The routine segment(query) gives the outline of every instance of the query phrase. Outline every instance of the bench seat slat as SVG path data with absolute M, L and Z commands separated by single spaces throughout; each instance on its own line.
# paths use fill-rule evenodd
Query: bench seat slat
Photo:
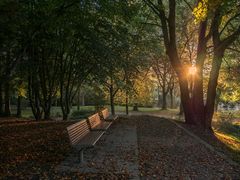
M 92 132 L 88 134 L 84 137 L 78 142 L 76 142 L 78 143 L 74 146 L 79 148 L 83 147 L 94 146 L 96 143 L 104 133 L 104 131 L 96 131 Z
M 103 122 L 99 124 L 92 129 L 93 130 L 107 130 L 110 126 L 112 123 L 113 122 Z
M 101 113 L 103 117 L 104 120 L 109 121 L 113 121 L 119 118 L 118 117 L 117 115 L 110 115 L 110 114 L 107 108 L 103 110 L 102 109 Z
M 101 120 L 99 114 L 97 113 L 93 115 L 88 118 L 88 120 L 91 130 L 96 131 L 103 131 L 107 130 L 110 126 L 111 124 L 110 122 L 106 122 Z

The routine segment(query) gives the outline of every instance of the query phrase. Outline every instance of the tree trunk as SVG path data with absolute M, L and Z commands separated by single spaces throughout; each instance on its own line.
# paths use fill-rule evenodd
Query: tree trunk
M 49 107 L 45 109 L 44 112 L 44 120 L 49 120 L 51 116 L 51 107 L 50 109 Z
M 217 112 L 218 110 L 218 106 L 220 101 L 221 91 L 220 89 L 217 89 L 217 93 L 215 102 L 215 106 L 214 111 Z
M 69 114 L 67 113 L 63 113 L 63 120 L 68 120 L 69 118 Z
M 77 102 L 77 109 L 79 112 L 80 108 L 80 90 L 78 91 Z
M 207 44 L 206 32 L 207 28 L 207 20 L 200 22 L 198 37 L 197 60 L 196 58 L 196 70 L 197 68 L 196 74 L 195 74 L 193 79 L 194 85 L 192 91 L 192 96 L 194 115 L 194 121 L 196 122 L 203 127 L 204 127 L 205 121 L 204 99 L 203 88 L 203 70 L 204 62 L 206 58 L 207 54 L 206 48 Z
M 115 110 L 114 101 L 114 97 L 113 86 L 111 85 L 109 90 L 110 92 L 110 101 L 111 111 L 112 115 L 115 115 Z
M 221 67 L 222 60 L 224 53 L 224 51 L 220 49 L 218 49 L 218 50 L 214 52 L 214 56 L 212 64 L 212 69 L 210 75 L 209 84 L 208 82 L 207 100 L 205 110 L 205 128 L 212 130 L 211 125 L 214 112 L 214 108 L 216 95 L 217 81 L 218 81 L 219 71 Z
M 188 82 L 184 79 L 179 78 L 180 89 L 181 95 L 181 101 L 182 105 L 185 118 L 185 122 L 188 124 L 197 124 L 194 121 L 193 116 L 193 112 L 192 103 L 190 98 L 189 95 Z
M 19 119 L 21 116 L 21 111 L 22 113 L 21 109 L 22 111 L 21 107 L 21 103 L 22 97 L 20 96 L 18 96 L 17 103 L 17 114 L 16 114 Z
M 9 90 L 10 87 L 9 82 L 6 82 L 5 85 L 4 94 L 5 94 L 4 98 L 5 104 L 5 110 L 4 115 L 6 116 L 10 116 L 11 115 L 10 104 L 10 88 Z
M 174 102 L 173 95 L 173 89 L 170 89 L 170 106 L 172 110 L 174 107 L 174 103 L 173 100 Z
M 166 110 L 167 108 L 166 95 L 168 95 L 164 92 L 162 92 L 162 110 Z
M 63 118 L 63 120 L 68 120 L 69 119 L 70 109 L 69 101 L 66 99 L 62 100 L 61 101 L 61 106 Z
M 183 115 L 184 111 L 183 113 L 183 107 L 181 101 L 180 103 L 180 108 L 179 106 L 180 111 L 179 109 L 179 114 L 180 116 Z
M 3 96 L 2 89 L 2 85 L 0 82 L 0 116 L 4 115 L 3 114 Z
M 125 104 L 126 110 L 126 115 L 130 114 L 129 113 L 128 100 L 128 93 L 126 91 L 126 106 Z
M 84 106 L 85 106 L 85 93 L 83 91 L 82 96 L 82 100 L 81 105 Z
M 32 111 L 33 114 L 35 118 L 35 120 L 41 120 L 42 116 L 42 111 L 40 106 L 39 93 L 39 89 L 37 85 L 36 87 L 36 82 L 35 82 L 36 80 L 34 76 L 30 73 L 28 79 L 28 94 L 29 98 L 28 96 L 29 101 Z

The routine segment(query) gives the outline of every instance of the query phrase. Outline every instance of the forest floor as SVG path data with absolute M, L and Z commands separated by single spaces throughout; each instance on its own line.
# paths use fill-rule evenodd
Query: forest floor
M 186 129 L 193 129 L 178 122 L 173 122 L 165 118 L 142 115 L 140 116 L 133 116 L 126 118 L 122 118 L 111 126 L 109 130 L 97 144 L 95 149 L 85 152 L 86 163 L 79 165 L 73 151 L 70 146 L 66 130 L 66 127 L 75 122 L 51 121 L 44 121 L 38 122 L 26 120 L 9 119 L 0 121 L 0 179 L 18 178 L 27 179 L 58 179 L 63 178 L 67 179 L 78 178 L 88 178 L 92 179 L 96 178 L 119 179 L 139 178 L 144 179 L 148 178 L 167 179 L 177 178 L 184 179 L 239 179 L 240 169 L 239 165 L 233 164 L 229 161 L 208 148 L 181 128 L 176 125 L 177 123 Z M 213 145 L 211 141 L 217 141 L 208 136 L 208 143 L 212 144 L 217 151 L 221 149 L 225 155 L 226 150 Z M 196 130 L 195 134 L 202 135 Z

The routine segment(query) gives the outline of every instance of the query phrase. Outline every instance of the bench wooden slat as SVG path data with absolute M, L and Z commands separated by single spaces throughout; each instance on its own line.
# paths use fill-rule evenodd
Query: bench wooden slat
M 88 148 L 93 147 L 100 138 L 104 133 L 106 131 L 90 131 L 89 124 L 96 127 L 100 127 L 107 128 L 111 125 L 109 124 L 103 123 L 100 119 L 99 115 L 97 114 L 96 114 L 88 118 L 93 121 L 92 122 L 88 120 L 89 122 L 90 123 L 88 124 L 87 120 L 83 120 L 79 122 L 69 126 L 67 128 L 68 133 L 71 144 L 73 146 L 79 150 L 79 159 L 81 163 L 83 160 L 83 151 Z
M 112 114 L 111 116 L 107 108 L 105 108 L 105 109 L 101 111 L 102 116 L 105 121 L 113 121 L 117 119 L 119 117 L 116 115 L 113 116 Z
M 111 123 L 109 122 L 105 122 L 101 120 L 99 114 L 97 113 L 89 117 L 88 118 L 88 122 L 90 126 L 91 130 L 101 130 L 99 131 L 103 130 L 106 130 L 110 127 Z
M 104 133 L 104 131 L 96 131 L 92 132 L 88 134 L 82 139 L 81 140 L 78 144 L 78 146 L 86 146 L 90 144 L 91 144 L 93 147 L 96 143 Z
M 72 125 L 68 127 L 67 128 L 67 129 L 72 146 L 73 145 L 74 145 L 90 132 L 89 127 L 88 129 L 88 125 L 86 121 L 87 120 L 83 120 L 79 122 Z

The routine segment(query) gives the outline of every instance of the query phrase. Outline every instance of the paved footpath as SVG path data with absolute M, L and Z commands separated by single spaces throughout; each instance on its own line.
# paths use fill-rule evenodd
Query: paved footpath
M 84 155 L 85 161 L 83 164 L 79 164 L 76 155 L 72 152 L 57 168 L 57 170 L 63 172 L 74 172 L 99 174 L 109 174 L 109 177 L 113 177 L 120 174 L 129 175 L 130 179 L 198 179 L 202 180 L 209 179 L 240 179 L 240 169 L 238 165 L 233 165 L 213 151 L 209 150 L 205 145 L 197 140 L 175 124 L 167 119 L 156 117 L 143 115 L 141 116 L 132 116 L 128 118 L 122 118 L 111 126 L 107 132 L 96 145 L 94 149 L 86 151 Z
M 202 143 L 177 126 L 172 122 L 166 119 L 157 117 L 147 116 L 139 116 L 137 126 L 139 153 L 139 166 L 142 178 L 145 179 L 201 179 L 203 180 L 208 179 L 240 179 L 240 167 L 229 162 L 217 154 L 216 152 L 212 151 Z

